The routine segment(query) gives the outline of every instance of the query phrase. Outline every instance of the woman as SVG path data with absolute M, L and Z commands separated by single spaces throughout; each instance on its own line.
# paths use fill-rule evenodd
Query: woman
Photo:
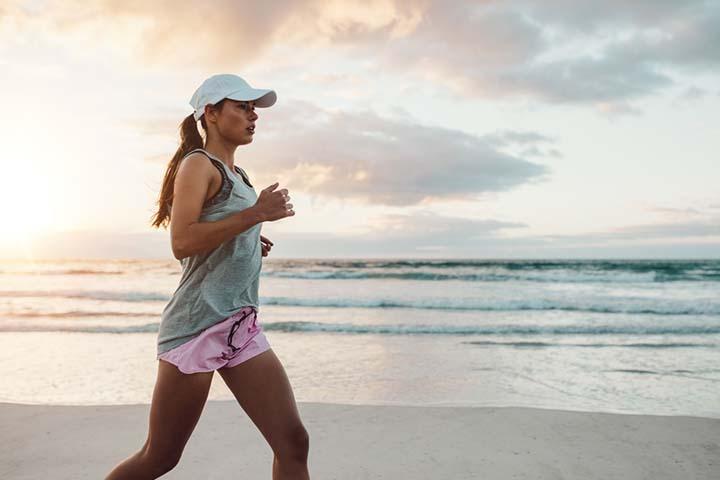
M 179 285 L 163 312 L 158 335 L 158 374 L 151 405 L 147 440 L 141 449 L 112 470 L 106 480 L 133 479 L 155 479 L 174 468 L 204 408 L 214 371 L 218 371 L 243 409 L 258 428 L 274 452 L 273 479 L 309 479 L 307 464 L 309 436 L 300 418 L 291 386 L 281 363 L 271 348 L 257 320 L 258 304 L 258 285 L 262 256 L 267 256 L 274 243 L 260 234 L 262 222 L 279 220 L 294 215 L 286 188 L 277 190 L 278 182 L 262 190 L 258 197 L 244 170 L 233 164 L 236 147 L 251 143 L 257 118 L 254 107 L 269 107 L 275 103 L 277 94 L 273 90 L 255 89 L 237 75 L 222 74 L 210 77 L 197 89 L 190 102 L 195 111 L 181 123 L 181 144 L 166 171 L 153 227 L 166 226 L 169 220 L 173 254 L 182 264 L 182 273 Z M 205 143 L 197 130 L 198 119 L 205 133 Z

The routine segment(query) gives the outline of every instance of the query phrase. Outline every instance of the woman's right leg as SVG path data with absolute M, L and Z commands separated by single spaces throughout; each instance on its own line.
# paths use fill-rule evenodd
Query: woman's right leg
M 154 390 L 150 412 L 148 438 L 140 450 L 114 468 L 104 480 L 153 480 L 170 471 L 179 461 L 186 444 L 199 419 L 206 402 L 214 372 L 206 372 L 190 374 L 184 374 L 175 366 L 163 360 L 159 360 L 157 381 Z

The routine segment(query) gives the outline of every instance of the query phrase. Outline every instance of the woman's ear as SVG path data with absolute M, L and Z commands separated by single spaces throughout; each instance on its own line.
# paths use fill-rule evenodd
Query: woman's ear
M 214 110 L 210 104 L 206 104 L 204 108 L 204 113 L 206 120 L 212 116 L 213 116 L 213 120 L 215 120 L 214 115 Z

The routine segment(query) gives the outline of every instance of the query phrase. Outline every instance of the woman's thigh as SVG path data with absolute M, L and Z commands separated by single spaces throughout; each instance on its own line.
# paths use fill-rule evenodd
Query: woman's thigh
M 266 439 L 275 453 L 280 453 L 285 449 L 303 441 L 307 434 L 301 421 L 292 388 L 283 366 L 273 350 L 270 349 L 240 364 L 230 368 L 225 367 L 217 370 L 241 406 Z
M 213 372 L 206 372 L 190 374 L 184 374 L 175 366 L 163 360 L 159 360 L 157 381 L 154 390 L 150 412 L 148 438 L 144 447 L 145 453 L 155 460 L 166 461 L 171 464 L 178 461 L 187 442 L 199 419 L 207 399 L 212 380 Z

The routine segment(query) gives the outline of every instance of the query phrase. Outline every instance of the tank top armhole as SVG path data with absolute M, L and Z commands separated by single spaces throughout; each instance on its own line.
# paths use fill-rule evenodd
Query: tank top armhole
M 251 184 L 248 176 L 244 170 L 241 167 L 235 166 L 235 170 L 240 174 L 243 180 L 250 188 L 254 188 L 252 184 Z
M 230 180 L 227 177 L 227 173 L 222 166 L 217 164 L 217 161 L 209 157 L 211 161 L 214 166 L 219 170 L 221 177 L 221 184 L 218 190 L 213 196 L 206 200 L 202 207 L 210 206 L 217 201 L 222 193 L 228 188 L 225 186 L 230 184 Z
M 211 157 L 205 150 L 201 148 L 197 148 L 187 153 L 184 158 L 193 153 L 199 152 L 206 156 L 220 171 L 223 179 L 223 183 L 227 182 L 230 183 L 230 179 L 227 177 L 227 173 L 224 168 L 219 161 Z M 242 168 L 235 165 L 235 171 L 240 174 L 245 184 L 251 188 L 255 188 L 250 181 L 248 176 L 246 172 Z M 216 197 L 218 194 L 216 193 L 208 202 Z M 222 191 L 224 184 L 218 192 Z
M 217 168 L 221 176 L 221 185 L 217 192 L 203 203 L 203 209 L 225 200 L 229 195 L 229 193 L 232 189 L 232 183 L 228 177 L 228 175 L 224 168 L 219 161 L 213 158 L 202 149 L 198 148 L 187 153 L 183 159 L 193 153 L 201 153 L 210 160 L 211 164 Z

